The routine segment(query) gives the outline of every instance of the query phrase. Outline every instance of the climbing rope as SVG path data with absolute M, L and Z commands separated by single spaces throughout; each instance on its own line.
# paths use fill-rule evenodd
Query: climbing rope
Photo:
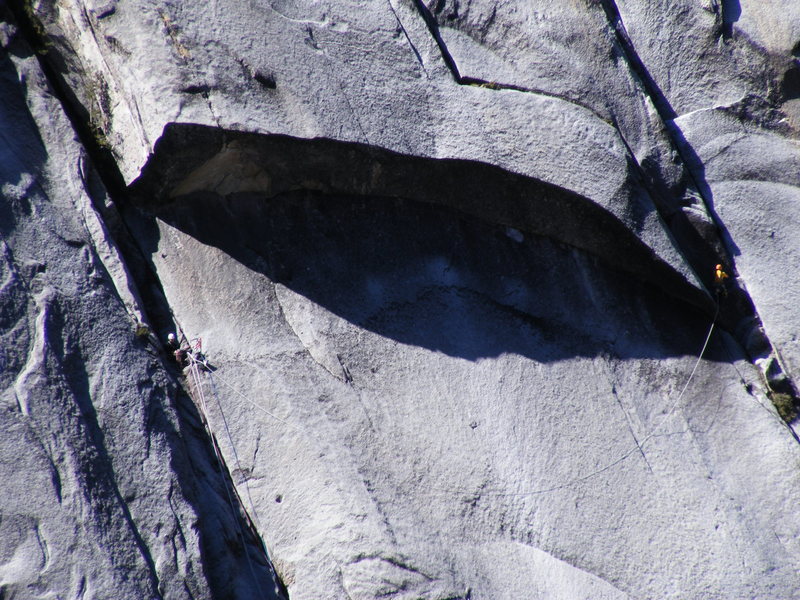
M 250 490 L 249 484 L 242 468 L 237 449 L 232 437 L 215 384 L 213 374 L 208 370 L 207 375 L 216 404 L 225 429 L 228 440 L 233 454 L 237 469 L 241 475 L 242 482 L 244 485 L 254 522 L 260 531 L 261 525 Z
M 686 381 L 669 409 L 661 420 L 651 432 L 627 451 L 601 467 L 560 484 L 541 489 L 515 492 L 481 489 L 481 495 L 500 497 L 514 497 L 539 495 L 561 490 L 593 478 L 605 472 L 639 452 L 644 453 L 644 447 L 648 441 L 659 434 L 662 427 L 678 408 L 682 399 L 693 380 L 707 350 L 716 325 L 716 321 L 719 311 L 719 305 L 712 320 L 699 353 L 691 371 Z M 237 395 L 249 404 L 269 417 L 310 437 L 315 438 L 313 434 L 281 418 L 267 410 L 252 400 L 218 375 L 213 375 L 213 379 L 221 382 Z M 458 490 L 452 488 L 445 490 L 433 490 L 440 493 L 450 495 L 457 493 L 471 493 L 471 490 Z M 245 480 L 246 489 L 255 519 L 257 517 L 249 488 Z M 229 439 L 239 470 L 238 458 L 233 441 L 228 430 Z M 196 360 L 193 365 L 198 372 Z M 205 402 L 202 395 L 200 401 Z
M 199 372 L 198 364 L 200 364 L 191 353 L 188 354 L 189 362 L 189 368 L 194 384 L 194 388 L 200 401 L 200 405 L 201 417 L 211 440 L 217 462 L 221 474 L 227 471 L 208 416 L 207 404 Z M 263 591 L 250 558 L 242 525 L 240 520 L 236 505 L 227 482 L 223 481 L 228 501 L 233 514 L 242 547 L 252 578 L 259 590 L 260 597 L 264 597 Z
M 256 528 L 259 532 L 263 530 L 252 496 L 248 480 L 241 465 L 234 441 L 227 422 L 215 383 L 215 378 L 209 369 L 207 374 L 216 403 L 220 413 L 239 473 L 241 474 L 241 481 L 244 485 L 253 518 Z M 264 539 L 260 538 L 269 559 L 272 554 L 271 550 Z M 269 565 L 274 578 L 277 576 Z
M 247 402 L 252 406 L 278 422 L 306 433 L 298 427 L 267 410 L 236 389 L 233 385 L 229 383 L 217 375 L 214 375 L 215 379 L 221 382 L 233 392 Z
M 639 452 L 644 453 L 644 447 L 647 442 L 658 434 L 661 428 L 675 411 L 694 377 L 706 351 L 716 324 L 716 319 L 719 312 L 719 305 L 709 328 L 701 349 L 689 376 L 680 392 L 672 405 L 661 421 L 652 431 L 633 447 L 605 465 L 587 474 L 578 476 L 566 482 L 542 489 L 516 492 L 492 491 L 481 490 L 481 495 L 500 497 L 510 497 L 531 496 L 544 494 L 567 488 L 578 483 L 582 483 L 605 472 L 624 461 L 631 456 Z
M 190 364 L 190 369 L 201 407 L 201 415 L 209 432 L 220 469 L 224 472 L 222 453 L 217 443 L 211 422 L 205 394 L 200 375 L 200 367 L 207 374 L 216 403 L 220 413 L 237 468 L 241 476 L 241 481 L 244 485 L 253 518 L 252 523 L 267 556 L 267 565 L 270 571 L 275 587 L 276 594 L 280 595 L 279 583 L 271 561 L 272 552 L 260 533 L 263 529 L 252 496 L 248 482 L 241 465 L 237 449 L 232 437 L 215 384 L 212 372 L 205 363 L 197 359 L 191 352 L 188 356 Z M 261 589 L 244 543 L 244 534 L 241 524 L 237 518 L 237 523 L 244 550 L 254 578 L 261 593 Z M 231 507 L 235 514 L 236 510 L 229 486 L 225 485 Z M 195 346 L 196 350 L 200 351 L 200 346 Z M 239 505 L 244 505 L 239 497 Z M 250 517 L 245 509 L 245 516 Z

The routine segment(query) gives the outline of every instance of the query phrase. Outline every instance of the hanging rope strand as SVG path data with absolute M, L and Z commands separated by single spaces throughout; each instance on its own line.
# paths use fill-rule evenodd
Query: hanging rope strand
M 576 477 L 567 482 L 550 487 L 537 490 L 517 492 L 489 491 L 482 491 L 482 495 L 488 495 L 498 497 L 514 497 L 538 495 L 557 491 L 588 480 L 610 469 L 640 451 L 643 453 L 644 445 L 655 436 L 677 408 L 685 392 L 688 388 L 706 351 L 714 330 L 719 307 L 712 321 L 697 359 L 687 380 L 674 403 L 658 425 L 636 445 L 609 463 L 587 474 Z
M 215 379 L 212 373 L 208 370 L 207 374 L 216 403 L 219 410 L 234 457 L 237 468 L 241 475 L 241 484 L 243 482 L 253 518 L 254 523 L 258 532 L 262 531 L 262 527 L 251 492 L 248 480 L 241 465 L 238 453 L 231 434 L 216 387 Z M 265 540 L 261 539 L 262 542 L 269 556 L 271 552 L 268 547 Z
M 202 386 L 197 362 L 189 352 L 190 366 L 190 371 L 196 392 L 200 399 L 201 411 L 201 417 L 207 429 L 218 465 L 221 474 L 227 472 L 224 462 L 209 420 L 205 396 Z M 236 504 L 226 481 L 223 481 L 229 505 L 232 511 L 237 530 L 245 557 L 253 580 L 258 588 L 260 597 L 265 597 L 251 560 Z
M 624 461 L 636 453 L 643 452 L 645 444 L 659 433 L 662 427 L 678 408 L 682 399 L 693 380 L 707 350 L 714 331 L 719 310 L 717 305 L 717 310 L 712 320 L 697 358 L 689 375 L 674 402 L 654 429 L 637 444 L 608 463 L 588 473 L 576 477 L 566 482 L 542 489 L 514 492 L 506 492 L 499 490 L 481 490 L 482 495 L 501 497 L 510 497 L 531 496 L 554 492 L 588 480 L 605 472 Z M 253 407 L 279 422 L 315 439 L 314 435 L 268 411 L 241 392 L 217 374 L 213 378 L 221 382 L 237 395 Z M 447 490 L 432 490 L 444 494 L 451 495 L 459 493 L 468 494 L 472 492 L 466 489 L 460 490 L 451 488 Z M 252 498 L 248 497 L 252 507 Z M 247 492 L 250 497 L 249 487 Z
M 226 381 L 218 375 L 215 375 L 215 378 L 229 388 L 232 392 L 240 397 L 258 410 L 264 413 L 273 419 L 283 424 L 301 431 L 303 431 L 298 427 L 267 410 L 236 389 L 234 386 Z
M 716 320 L 719 310 L 719 306 L 717 306 L 717 311 L 712 322 L 699 355 L 687 380 L 678 396 L 672 406 L 659 425 L 640 442 L 642 446 L 650 439 L 655 436 L 660 428 L 677 408 L 682 398 L 693 378 L 701 362 L 706 351 L 716 324 Z

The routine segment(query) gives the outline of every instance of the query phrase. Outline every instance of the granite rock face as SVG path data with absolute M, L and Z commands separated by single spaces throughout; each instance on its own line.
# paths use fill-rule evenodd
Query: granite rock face
M 634 47 L 658 90 L 660 110 L 693 177 L 695 188 L 723 232 L 725 244 L 742 286 L 746 288 L 763 322 L 763 327 L 777 352 L 764 361 L 779 363 L 778 370 L 797 378 L 800 365 L 800 348 L 795 324 L 800 322 L 798 304 L 790 299 L 797 296 L 799 279 L 784 271 L 788 265 L 797 264 L 800 242 L 797 232 L 800 147 L 798 142 L 800 94 L 800 8 L 735 0 L 705 4 L 689 2 L 619 3 L 620 12 Z M 665 28 L 682 30 L 682 35 L 669 38 L 670 53 L 665 51 L 666 40 L 655 33 Z
M 4 431 L 0 467 L 7 485 L 0 504 L 0 596 L 359 599 L 678 598 L 800 598 L 800 520 L 792 506 L 800 490 L 800 444 L 768 398 L 781 396 L 788 416 L 800 366 L 796 266 L 800 261 L 797 119 L 799 16 L 774 2 L 577 2 L 415 1 L 218 3 L 66 0 L 19 4 L 4 26 L 2 176 L 0 321 Z M 179 370 L 160 344 L 170 330 L 201 346 L 209 364 Z M 720 261 L 733 276 L 723 296 L 713 294 L 712 267 Z M 133 335 L 141 323 L 153 334 Z
M 130 598 L 267 597 L 275 587 L 270 568 L 241 515 L 227 504 L 227 475 L 220 472 L 193 405 L 177 386 L 151 339 L 134 335 L 143 318 L 137 292 L 115 245 L 90 199 L 104 200 L 104 191 L 29 48 L 8 21 L 2 27 L 0 123 L 3 133 L 0 149 L 0 400 L 0 479 L 0 595 L 4 598 Z

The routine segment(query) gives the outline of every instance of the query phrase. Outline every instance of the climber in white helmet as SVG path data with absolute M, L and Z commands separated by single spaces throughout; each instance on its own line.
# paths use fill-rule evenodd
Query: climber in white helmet
M 177 350 L 179 347 L 176 337 L 174 333 L 170 332 L 167 337 L 167 347 L 171 350 Z
M 186 359 L 189 349 L 181 348 L 175 334 L 171 332 L 167 337 L 167 347 L 169 351 L 171 351 L 176 361 L 180 367 L 184 367 L 186 363 Z

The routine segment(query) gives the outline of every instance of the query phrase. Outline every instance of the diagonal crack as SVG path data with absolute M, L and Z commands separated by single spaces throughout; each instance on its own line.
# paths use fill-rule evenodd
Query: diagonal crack
M 713 206 L 713 195 L 704 174 L 703 162 L 695 152 L 675 121 L 678 115 L 638 54 L 624 24 L 615 0 L 599 0 L 610 26 L 613 30 L 626 61 L 652 102 L 661 121 L 672 149 L 680 159 L 684 171 L 701 200 L 704 211 L 714 227 L 712 244 L 721 251 L 719 256 L 707 256 L 696 248 L 687 247 L 687 239 L 673 226 L 675 215 L 665 214 L 667 208 L 659 199 L 663 199 L 663 192 L 651 179 L 636 159 L 630 147 L 628 151 L 648 190 L 653 195 L 655 206 L 670 229 L 684 256 L 703 282 L 711 289 L 712 266 L 716 261 L 729 265 L 735 270 L 735 261 L 730 234 Z M 762 320 L 749 293 L 743 286 L 738 286 L 734 280 L 736 299 L 719 306 L 728 327 L 736 326 L 748 318 L 755 320 L 755 326 L 764 330 Z M 800 405 L 799 390 L 781 364 L 795 407 Z M 758 356 L 752 356 L 744 337 L 748 335 L 749 330 L 735 336 L 753 363 Z M 769 352 L 780 364 L 779 352 L 768 338 Z M 774 393 L 773 385 L 765 378 L 766 385 Z M 679 209 L 678 214 L 684 215 Z
M 455 60 L 441 35 L 436 19 L 422 0 L 412 0 L 426 25 L 428 30 L 439 48 L 442 58 L 456 83 L 460 85 L 478 87 L 496 91 L 507 90 L 533 94 L 561 100 L 588 110 L 604 123 L 612 124 L 607 116 L 600 114 L 595 108 L 577 99 L 539 88 L 534 88 L 516 84 L 493 81 L 462 75 Z
M 641 165 L 612 113 L 610 117 L 598 113 L 594 108 L 576 99 L 544 90 L 470 77 L 462 74 L 440 31 L 439 23 L 423 0 L 413 0 L 413 4 L 422 18 L 455 82 L 461 85 L 480 87 L 492 90 L 508 90 L 550 97 L 580 106 L 615 128 L 629 156 L 631 167 L 640 178 L 665 226 L 675 241 L 676 246 L 708 290 L 713 288 L 713 265 L 719 262 L 729 266 L 735 275 L 735 262 L 728 230 L 714 209 L 712 192 L 705 178 L 701 161 L 689 144 L 675 120 L 678 115 L 638 54 L 628 33 L 615 0 L 599 0 L 623 57 L 645 94 L 651 101 L 664 128 L 666 141 L 679 159 L 690 187 L 698 196 L 704 213 L 711 225 L 711 231 L 700 231 L 693 223 L 686 212 L 670 198 L 670 192 Z M 737 284 L 734 277 L 732 297 L 720 307 L 721 323 L 733 333 L 738 324 L 749 318 L 763 331 L 763 323 L 747 290 Z M 753 362 L 758 356 L 748 346 L 745 339 L 751 328 L 736 337 Z M 800 397 L 796 385 L 786 376 L 795 405 L 800 405 Z M 767 340 L 769 347 L 768 353 L 781 363 L 777 349 Z M 781 366 L 784 375 L 787 370 Z M 392 6 L 395 17 L 399 18 Z
M 415 56 L 427 78 L 430 79 L 430 76 L 425 66 L 424 62 L 420 53 L 413 42 L 401 20 L 391 0 L 387 0 L 388 5 L 398 24 L 398 26 L 404 35 Z
M 338 374 L 318 359 L 292 323 L 289 317 L 289 313 L 283 303 L 278 286 L 274 286 L 274 295 L 279 309 L 284 321 L 302 346 L 304 351 L 311 359 L 315 363 L 337 380 L 349 383 L 353 381 L 341 360 L 341 357 L 337 354 L 336 356 L 342 368 L 342 373 Z

